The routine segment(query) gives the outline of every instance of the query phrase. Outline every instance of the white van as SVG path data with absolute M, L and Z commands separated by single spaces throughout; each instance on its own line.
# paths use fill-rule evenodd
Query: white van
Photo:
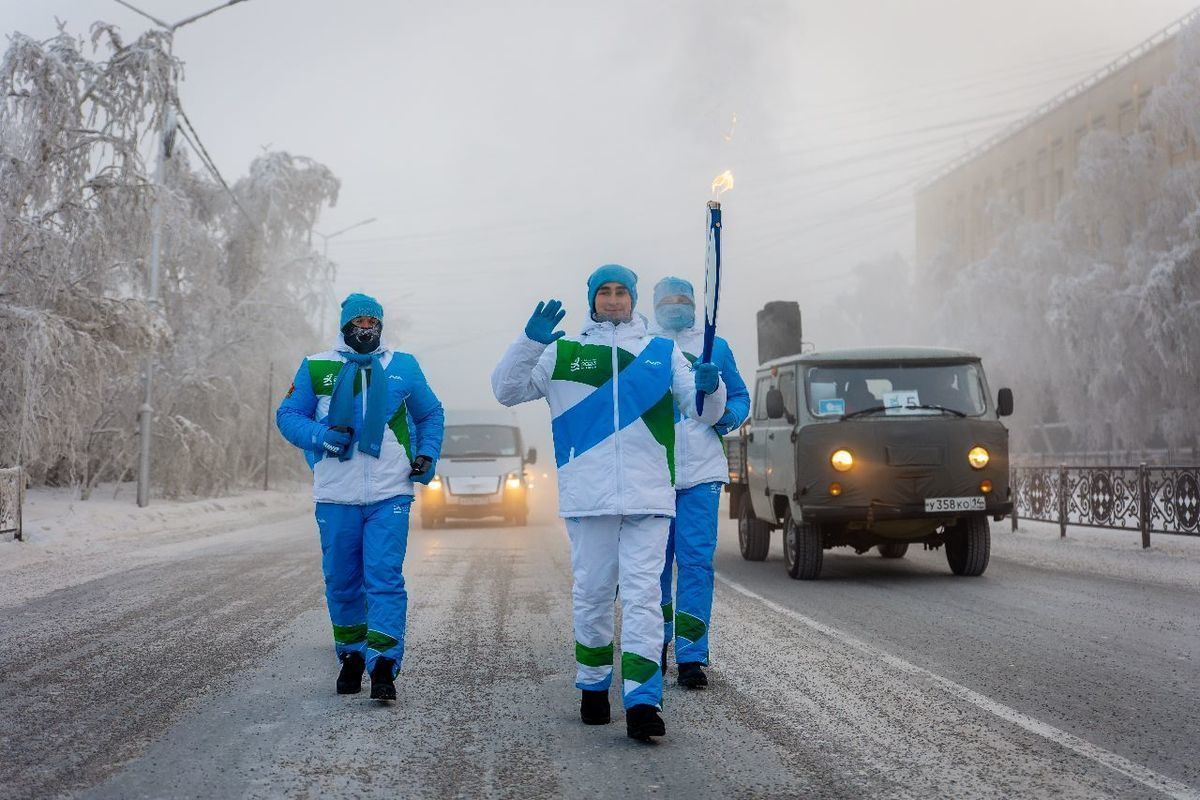
M 476 519 L 499 516 L 509 523 L 525 526 L 528 518 L 528 480 L 525 467 L 536 462 L 537 454 L 534 448 L 524 449 L 521 433 L 514 414 L 503 412 L 447 412 L 444 439 L 435 477 L 420 490 L 418 504 L 423 528 L 436 528 L 451 518 Z

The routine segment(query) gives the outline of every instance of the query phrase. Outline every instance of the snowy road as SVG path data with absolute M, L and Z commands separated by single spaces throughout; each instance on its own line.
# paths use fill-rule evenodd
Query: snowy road
M 636 796 L 975 797 L 1200 797 L 1200 719 L 1194 701 L 1200 681 L 1200 588 L 1127 580 L 1077 570 L 1033 568 L 999 550 L 983 579 L 952 579 L 940 553 L 913 552 L 901 563 L 870 556 L 827 555 L 825 577 L 817 583 L 792 582 L 783 571 L 777 542 L 767 564 L 742 562 L 731 527 L 722 523 L 713 685 L 706 693 L 685 693 L 670 682 L 666 699 L 667 739 L 653 747 L 627 740 L 620 716 L 606 728 L 579 725 L 573 688 L 566 539 L 560 526 L 412 531 L 407 572 L 412 595 L 409 646 L 395 707 L 336 695 L 311 516 L 301 515 L 194 542 L 162 546 L 114 568 L 114 559 L 79 563 L 79 574 L 3 607 L 0 624 L 0 796 L 19 798 L 79 793 L 88 797 L 557 797 Z M 0 578 L 27 586 L 42 565 Z

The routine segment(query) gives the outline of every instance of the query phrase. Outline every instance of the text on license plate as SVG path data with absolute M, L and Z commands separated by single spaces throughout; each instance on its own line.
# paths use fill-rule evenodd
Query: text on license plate
M 970 496 L 968 497 L 931 498 L 925 498 L 925 511 L 929 513 L 971 511 L 982 511 L 986 509 L 984 496 Z
M 459 496 L 455 498 L 459 504 L 468 505 L 482 505 L 490 503 L 492 500 L 491 496 Z

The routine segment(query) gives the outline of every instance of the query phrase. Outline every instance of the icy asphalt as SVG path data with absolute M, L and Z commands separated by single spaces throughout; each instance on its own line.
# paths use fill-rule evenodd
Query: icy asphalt
M 993 525 L 997 552 L 982 579 L 953 578 L 941 554 L 912 550 L 902 562 L 827 552 L 824 578 L 810 584 L 787 579 L 776 540 L 767 563 L 742 562 L 732 525 L 722 523 L 711 688 L 684 693 L 668 675 L 666 740 L 648 746 L 626 739 L 620 712 L 609 727 L 588 728 L 578 723 L 570 622 L 568 553 L 561 525 L 413 530 L 406 569 L 411 596 L 408 649 L 395 706 L 381 706 L 361 696 L 337 696 L 312 515 L 299 513 L 212 535 L 148 546 L 126 543 L 64 569 L 37 564 L 0 575 L 0 585 L 24 586 L 19 596 L 0 593 L 0 797 L 401 797 L 1199 797 L 1200 582 L 1139 580 L 1087 570 L 1071 559 L 1044 569 L 1024 549 L 1006 544 L 1007 525 Z M 47 569 L 43 589 L 29 587 Z

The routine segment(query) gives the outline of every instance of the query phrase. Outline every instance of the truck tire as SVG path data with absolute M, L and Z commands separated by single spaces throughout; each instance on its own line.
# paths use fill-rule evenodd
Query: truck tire
M 770 548 L 770 529 L 767 524 L 757 518 L 754 513 L 751 500 L 748 494 L 743 493 L 739 507 L 738 526 L 739 547 L 743 558 L 749 561 L 762 561 L 766 559 Z
M 811 522 L 796 523 L 789 512 L 784 521 L 784 560 L 789 576 L 794 579 L 803 580 L 813 580 L 819 577 L 823 564 L 823 540 L 820 526 Z
M 889 559 L 899 559 L 905 556 L 909 546 L 909 542 L 889 542 L 878 545 L 878 549 L 881 557 Z
M 966 576 L 978 576 L 983 574 L 988 566 L 990 554 L 990 525 L 986 516 L 974 516 L 965 519 L 961 519 L 953 526 L 947 528 L 945 539 L 946 555 L 949 566 L 955 575 Z

